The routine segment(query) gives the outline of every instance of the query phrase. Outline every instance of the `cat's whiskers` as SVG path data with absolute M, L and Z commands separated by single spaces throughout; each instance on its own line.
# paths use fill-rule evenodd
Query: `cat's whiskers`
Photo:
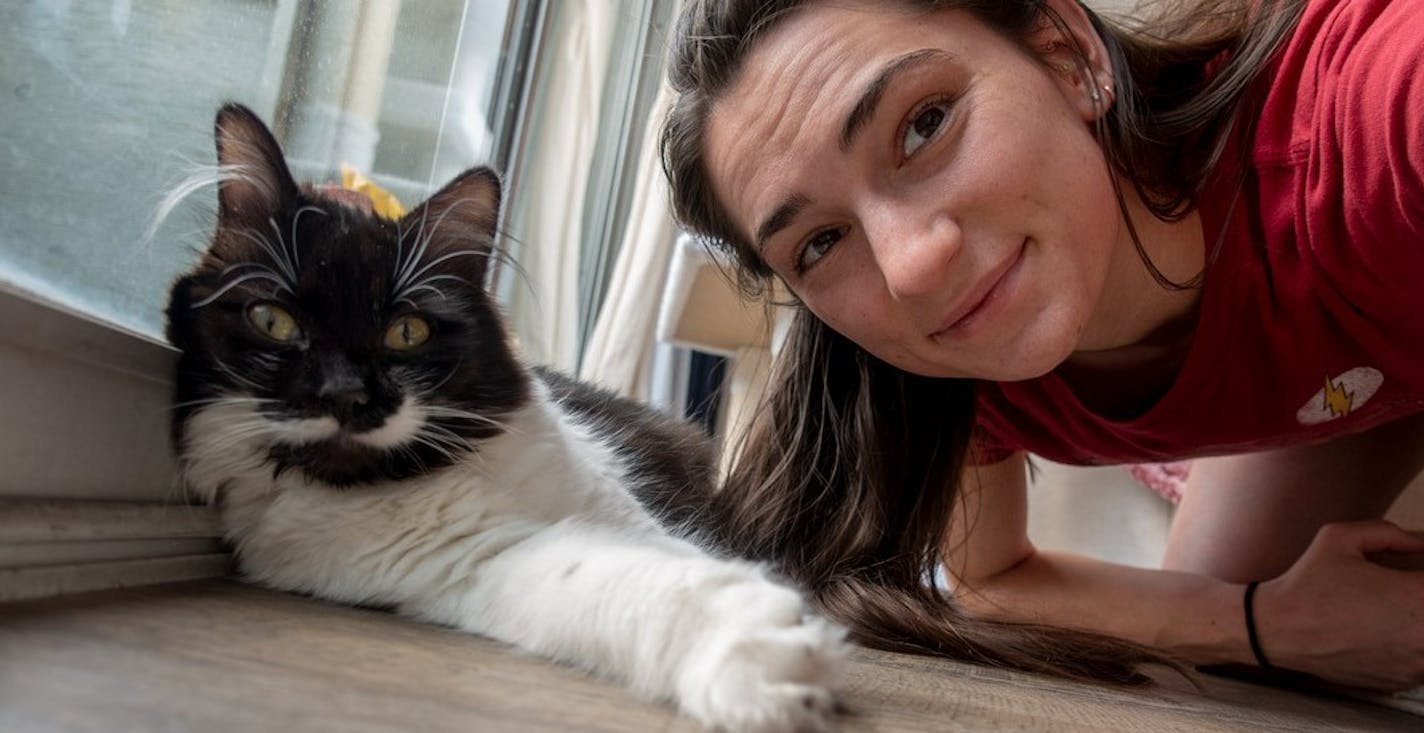
M 468 439 L 458 434 L 448 427 L 432 422 L 426 422 L 422 427 L 421 432 L 430 437 L 437 438 L 443 442 L 460 447 L 469 447 L 470 443 Z
M 478 250 L 468 249 L 450 253 L 416 270 L 424 258 L 430 243 L 448 215 L 465 200 L 454 201 L 443 210 L 427 232 L 426 225 L 428 223 L 429 207 L 423 210 L 420 225 L 415 234 L 417 244 L 406 261 L 397 263 L 398 268 L 394 282 L 393 291 L 401 293 L 407 284 L 415 280 L 432 267 L 453 256 L 486 255 Z
M 262 191 L 270 197 L 275 195 L 267 181 L 255 172 L 253 166 L 241 164 L 202 165 L 189 161 L 187 167 L 193 171 L 168 190 L 156 206 L 152 217 L 141 241 L 151 243 L 161 228 L 183 202 L 199 191 L 228 182 L 237 181 Z
M 424 427 L 410 437 L 409 443 L 424 445 L 443 457 L 446 461 L 452 463 L 457 462 L 458 458 L 452 450 L 457 449 L 463 451 L 468 449 L 468 444 L 463 442 L 456 443 L 451 439 L 429 432 Z M 425 464 L 421 460 L 422 471 Z
M 412 291 L 427 283 L 445 280 L 454 280 L 458 282 L 467 282 L 464 278 L 455 275 L 445 274 L 428 277 L 422 277 L 432 269 L 447 261 L 461 257 L 476 256 L 485 257 L 485 253 L 472 250 L 461 250 L 443 255 L 428 263 L 412 274 L 396 282 L 392 289 L 396 300 L 402 299 Z
M 295 270 L 300 268 L 300 258 L 297 243 L 297 228 L 301 218 L 304 213 L 314 212 L 326 216 L 327 212 L 315 206 L 308 205 L 299 208 L 293 217 L 291 225 L 291 234 L 290 241 L 288 245 L 292 262 Z
M 413 308 L 417 305 L 408 297 L 422 284 L 427 284 L 434 279 L 428 278 L 421 282 L 415 279 L 442 260 L 438 260 L 416 270 L 428 250 L 429 243 L 447 215 L 468 199 L 460 199 L 445 208 L 432 226 L 427 230 L 430 208 L 424 209 L 413 237 L 415 244 L 407 253 L 405 248 L 408 232 L 403 231 L 398 222 L 397 229 L 397 254 L 393 289 L 393 301 L 409 303 Z M 494 237 L 478 242 L 479 248 L 466 250 L 463 254 L 483 257 L 502 266 L 507 266 L 533 291 L 529 274 L 496 239 L 501 237 L 518 243 L 518 239 L 501 229 L 495 229 Z M 464 280 L 455 276 L 444 276 L 449 279 Z M 445 297 L 442 292 L 436 291 L 441 298 Z
M 463 364 L 464 360 L 462 356 L 449 371 L 434 386 L 430 387 L 424 391 L 423 396 L 432 396 L 455 375 Z
M 516 435 L 523 435 L 523 433 L 509 424 L 484 415 L 456 408 L 444 406 L 427 405 L 423 408 L 428 416 L 432 418 L 440 418 L 454 420 L 464 420 L 494 427 L 504 432 Z
M 231 271 L 245 267 L 258 268 L 255 272 L 246 273 L 227 281 L 213 293 L 207 297 L 191 305 L 190 308 L 195 309 L 204 307 L 219 299 L 225 294 L 242 283 L 253 280 L 265 280 L 274 283 L 278 290 L 286 290 L 292 294 L 291 289 L 279 275 L 262 264 L 248 262 L 230 266 L 221 273 L 220 277 L 226 277 Z
M 260 368 L 273 370 L 280 366 L 282 362 L 277 356 L 269 353 L 258 352 L 248 355 L 248 360 Z
M 487 256 L 494 263 L 501 266 L 508 266 L 523 283 L 528 293 L 537 300 L 537 291 L 527 270 L 521 265 L 507 248 L 499 244 L 500 240 L 506 240 L 520 246 L 524 244 L 521 240 L 502 228 L 497 228 L 492 239 L 488 245 L 490 250 Z
M 270 422 L 262 418 L 225 421 L 220 428 L 214 429 L 212 433 L 205 436 L 202 442 L 205 448 L 212 453 L 223 454 L 239 447 L 248 447 L 260 450 L 267 441 L 253 440 L 259 438 L 270 438 L 272 434 Z
M 423 475 L 429 471 L 428 466 L 418 453 L 412 446 L 410 442 L 395 447 L 394 450 L 410 458 L 415 464 L 418 469 L 418 473 Z
M 211 407 L 226 406 L 245 406 L 250 405 L 257 406 L 281 402 L 275 399 L 246 396 L 221 396 L 216 397 L 192 400 L 173 404 L 168 408 L 174 410 L 189 407 L 207 406 Z
M 463 277 L 447 274 L 431 276 L 409 286 L 400 292 L 396 294 L 396 302 L 408 302 L 414 309 L 418 306 L 409 298 L 415 293 L 424 290 L 432 292 L 443 300 L 449 299 L 445 293 L 431 283 L 450 280 L 462 283 L 467 282 Z
M 423 259 L 435 232 L 439 230 L 445 219 L 456 207 L 467 199 L 459 199 L 444 208 L 428 231 L 426 226 L 429 222 L 429 215 L 432 207 L 428 205 L 422 210 L 420 222 L 415 233 L 416 246 L 411 251 L 407 260 L 397 262 L 398 271 L 396 279 L 397 283 L 407 279 L 413 268 Z
M 296 274 L 298 270 L 296 263 L 292 258 L 292 253 L 295 249 L 294 243 L 289 250 L 288 244 L 284 241 L 281 231 L 275 218 L 269 217 L 268 222 L 277 239 L 276 252 L 268 251 L 275 259 L 279 254 L 285 270 L 291 273 L 293 282 L 297 280 Z
M 240 374 L 225 362 L 221 359 L 215 358 L 214 363 L 225 376 L 244 386 L 250 387 L 259 391 L 265 390 L 263 386 Z
M 292 264 L 283 254 L 279 254 L 280 242 L 280 233 L 278 232 L 279 245 L 275 246 L 263 236 L 253 230 L 245 228 L 234 228 L 229 231 L 248 240 L 260 248 L 273 262 L 293 289 L 297 280 L 297 273 Z
M 414 244 L 409 252 L 405 254 L 404 258 L 398 256 L 396 263 L 396 271 L 393 280 L 393 290 L 399 290 L 402 284 L 423 258 L 430 239 L 425 232 L 425 226 L 427 222 L 430 210 L 428 206 L 422 210 L 419 224 L 414 234 Z M 405 238 L 404 233 L 398 230 L 398 242 L 403 243 Z

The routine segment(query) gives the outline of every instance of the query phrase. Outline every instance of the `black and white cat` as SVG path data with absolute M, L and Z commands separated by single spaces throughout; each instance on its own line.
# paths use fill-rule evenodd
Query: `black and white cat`
M 827 724 L 843 643 L 840 629 L 808 612 L 801 596 L 751 563 L 717 558 L 687 538 L 715 477 L 706 443 L 694 429 L 565 378 L 526 366 L 511 349 L 495 303 L 483 287 L 496 227 L 501 187 L 489 169 L 473 169 L 461 175 L 397 222 L 380 218 L 363 205 L 294 182 L 271 133 L 250 110 L 230 104 L 218 112 L 219 220 L 211 245 L 197 267 L 174 285 L 167 311 L 169 340 L 180 349 L 173 437 L 186 485 L 204 500 L 218 503 L 244 575 L 259 584 L 347 603 L 389 606 L 404 615 L 489 636 L 623 681 L 643 696 L 669 700 L 704 724 L 735 730 L 814 730 Z

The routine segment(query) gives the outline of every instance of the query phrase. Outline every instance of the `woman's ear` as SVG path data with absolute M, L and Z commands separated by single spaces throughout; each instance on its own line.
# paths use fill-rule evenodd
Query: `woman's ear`
M 1114 100 L 1116 86 L 1106 47 L 1090 19 L 1087 10 L 1076 0 L 1045 0 L 1045 13 L 1038 28 L 1028 39 L 1032 50 L 1066 98 L 1087 122 L 1095 121 L 1104 115 Z

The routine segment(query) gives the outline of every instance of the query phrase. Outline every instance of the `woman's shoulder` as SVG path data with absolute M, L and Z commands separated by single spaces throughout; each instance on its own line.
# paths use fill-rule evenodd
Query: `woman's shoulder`
M 1264 99 L 1256 127 L 1252 155 L 1258 164 L 1298 163 L 1322 145 L 1353 146 L 1352 156 L 1378 156 L 1386 145 L 1419 151 L 1424 135 L 1418 123 L 1424 108 L 1424 4 L 1413 0 L 1310 0 L 1306 4 L 1296 29 L 1266 73 Z
M 1265 81 L 1270 87 L 1254 133 L 1252 149 L 1260 229 L 1268 248 L 1295 256 L 1312 277 L 1329 281 L 1363 311 L 1383 315 L 1397 311 L 1400 302 L 1419 303 L 1424 296 L 1414 283 L 1424 270 L 1424 93 L 1424 4 L 1415 0 L 1311 0 L 1296 31 Z

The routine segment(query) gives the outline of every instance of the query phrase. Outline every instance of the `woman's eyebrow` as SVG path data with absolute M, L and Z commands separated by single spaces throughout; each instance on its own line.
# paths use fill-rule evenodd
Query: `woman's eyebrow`
M 945 61 L 953 57 L 946 52 L 938 49 L 928 48 L 904 54 L 891 60 L 867 86 L 845 120 L 840 137 L 840 148 L 843 153 L 848 153 L 853 145 L 856 137 L 874 115 L 884 93 L 894 77 L 920 64 Z
M 778 206 L 768 218 L 757 228 L 755 236 L 755 248 L 760 252 L 770 238 L 790 225 L 801 211 L 810 204 L 810 200 L 804 196 L 797 194 L 791 196 Z

